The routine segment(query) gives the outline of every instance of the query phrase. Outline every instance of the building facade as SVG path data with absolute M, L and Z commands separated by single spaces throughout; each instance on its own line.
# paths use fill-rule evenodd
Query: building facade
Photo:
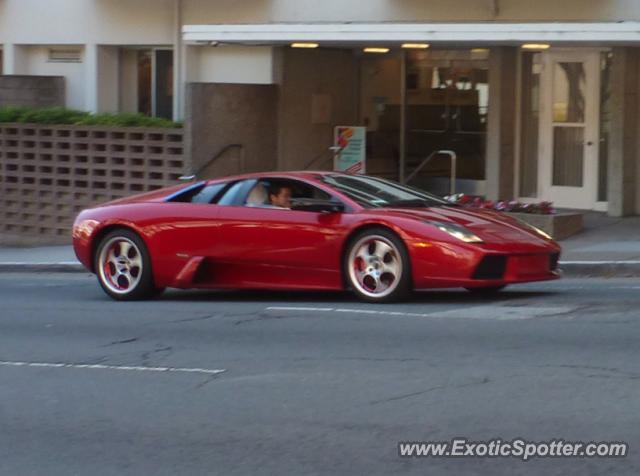
M 218 161 L 211 172 L 217 174 L 244 170 L 330 168 L 334 126 L 343 125 L 366 126 L 367 171 L 436 190 L 448 189 L 451 171 L 449 155 L 437 155 L 415 175 L 414 171 L 435 151 L 450 150 L 456 154 L 456 189 L 497 199 L 550 200 L 560 207 L 606 211 L 614 217 L 640 213 L 639 98 L 640 3 L 634 0 L 537 0 L 355 0 L 351 1 L 267 0 L 0 0 L 0 44 L 2 48 L 2 75 L 52 75 L 65 77 L 67 107 L 100 112 L 127 111 L 186 120 L 187 150 L 196 165 L 206 165 L 211 157 L 234 146 L 242 150 L 242 160 Z

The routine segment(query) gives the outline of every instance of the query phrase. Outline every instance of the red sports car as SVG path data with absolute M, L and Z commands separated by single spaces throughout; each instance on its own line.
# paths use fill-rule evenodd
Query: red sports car
M 560 277 L 557 269 L 560 247 L 544 232 L 499 212 L 464 208 L 419 190 L 379 178 L 330 172 L 285 172 L 252 174 L 186 184 L 118 200 L 80 212 L 74 225 L 73 236 L 76 255 L 87 268 L 96 274 L 104 291 L 113 298 L 121 300 L 148 298 L 167 288 L 236 288 L 307 290 L 334 290 L 351 289 L 364 301 L 383 302 L 401 299 L 414 289 L 463 287 L 472 291 L 495 292 L 510 284 L 554 279 Z

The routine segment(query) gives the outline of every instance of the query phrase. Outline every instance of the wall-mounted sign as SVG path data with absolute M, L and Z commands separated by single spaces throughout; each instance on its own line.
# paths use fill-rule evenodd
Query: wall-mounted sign
M 362 174 L 366 172 L 366 128 L 355 126 L 336 126 L 334 132 L 334 145 L 337 150 L 334 157 L 334 170 L 349 173 L 355 173 Z

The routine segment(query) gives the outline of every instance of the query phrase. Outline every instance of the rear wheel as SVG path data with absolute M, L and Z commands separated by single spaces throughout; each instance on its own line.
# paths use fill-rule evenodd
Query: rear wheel
M 99 282 L 102 288 L 108 295 L 117 300 L 133 300 L 149 298 L 163 291 L 154 286 L 150 260 L 145 244 L 137 234 L 128 229 L 118 229 L 107 234 L 98 245 L 94 266 Z
M 389 302 L 398 300 L 406 297 L 411 289 L 411 279 L 410 260 L 403 242 L 392 232 L 383 228 L 373 228 L 360 233 L 352 239 L 345 255 L 344 272 L 349 285 L 361 299 L 371 302 Z

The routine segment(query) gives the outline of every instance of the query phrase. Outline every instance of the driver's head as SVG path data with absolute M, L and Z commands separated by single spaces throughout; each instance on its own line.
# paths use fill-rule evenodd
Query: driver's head
M 290 187 L 285 185 L 273 185 L 269 190 L 269 196 L 270 204 L 276 206 L 284 208 L 291 208 L 291 199 L 292 191 Z

